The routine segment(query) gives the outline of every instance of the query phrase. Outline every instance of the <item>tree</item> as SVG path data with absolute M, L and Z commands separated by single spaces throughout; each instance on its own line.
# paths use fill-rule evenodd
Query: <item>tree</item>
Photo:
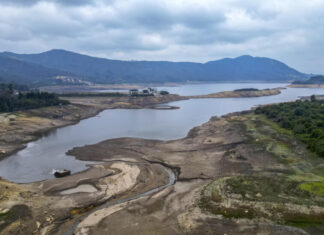
M 2 83 L 0 87 L 2 88 L 0 88 L 3 93 L 6 89 L 6 84 Z
M 311 102 L 315 102 L 316 101 L 316 97 L 317 96 L 313 95 L 311 97 Z
M 8 86 L 8 88 L 9 94 L 13 94 L 13 85 L 11 82 Z

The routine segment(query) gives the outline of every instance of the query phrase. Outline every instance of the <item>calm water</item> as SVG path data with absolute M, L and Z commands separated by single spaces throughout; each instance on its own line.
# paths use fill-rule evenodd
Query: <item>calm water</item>
M 89 162 L 79 161 L 72 157 L 64 155 L 66 151 L 76 146 L 82 146 L 88 144 L 93 144 L 106 139 L 122 137 L 135 137 L 166 140 L 181 138 L 185 136 L 192 127 L 199 125 L 209 120 L 210 116 L 220 116 L 232 112 L 246 110 L 256 105 L 288 101 L 297 99 L 300 96 L 305 96 L 315 94 L 324 94 L 324 89 L 318 89 L 290 88 L 285 90 L 279 95 L 266 97 L 248 98 L 201 99 L 172 102 L 171 105 L 179 106 L 181 109 L 173 110 L 151 110 L 147 109 L 133 110 L 119 109 L 102 111 L 98 116 L 84 120 L 75 125 L 58 129 L 47 136 L 34 142 L 29 143 L 27 148 L 8 158 L 0 162 L 0 176 L 8 180 L 21 183 L 37 181 L 53 177 L 52 174 L 53 169 L 69 169 L 75 172 L 85 169 Z M 261 88 L 283 86 L 283 84 L 244 84 L 219 84 L 197 85 L 187 85 L 180 87 L 163 88 L 166 90 L 188 95 L 193 94 L 203 94 L 225 90 L 231 90 L 241 88 L 252 87 Z

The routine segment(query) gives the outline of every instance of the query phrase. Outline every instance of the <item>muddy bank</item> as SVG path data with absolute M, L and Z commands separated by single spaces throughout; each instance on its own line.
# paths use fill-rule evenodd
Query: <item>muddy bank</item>
M 0 160 L 25 147 L 27 143 L 36 140 L 50 132 L 52 130 L 61 127 L 74 124 L 82 120 L 96 115 L 100 112 L 106 109 L 125 108 L 131 109 L 148 108 L 155 106 L 153 105 L 186 99 L 177 95 L 166 95 L 164 96 L 132 97 L 63 97 L 71 102 L 71 104 L 63 106 L 55 106 L 17 112 L 0 114 Z
M 0 234 L 63 234 L 62 229 L 64 230 L 66 223 L 70 224 L 88 211 L 108 201 L 113 201 L 117 199 L 132 197 L 160 187 L 167 184 L 169 180 L 169 176 L 164 167 L 158 164 L 148 164 L 144 162 L 134 162 L 114 161 L 92 166 L 90 169 L 64 178 L 48 180 L 41 182 L 21 185 L 10 183 L 0 180 Z
M 286 87 L 297 88 L 324 88 L 324 84 L 291 84 Z
M 72 149 L 68 153 L 82 160 L 110 160 L 122 158 L 127 158 L 136 161 L 143 161 L 171 166 L 178 171 L 178 179 L 175 185 L 167 188 L 151 197 L 144 197 L 138 200 L 108 208 L 109 212 L 104 215 L 95 225 L 81 222 L 76 231 L 80 234 L 93 234 L 104 233 L 113 231 L 117 234 L 144 234 L 154 230 L 156 234 L 288 234 L 306 234 L 306 231 L 317 231 L 310 234 L 321 234 L 321 227 L 314 230 L 314 226 L 310 222 L 304 230 L 286 225 L 292 225 L 281 221 L 303 218 L 307 221 L 311 221 L 310 212 L 317 213 L 316 218 L 320 219 L 324 210 L 323 197 L 317 197 L 316 202 L 312 207 L 309 203 L 309 198 L 291 194 L 295 189 L 287 192 L 287 196 L 290 203 L 282 207 L 277 207 L 288 200 L 277 196 L 285 194 L 277 187 L 279 191 L 274 190 L 270 201 L 261 187 L 255 187 L 260 191 L 248 192 L 243 183 L 241 191 L 250 193 L 250 203 L 234 192 L 230 194 L 225 186 L 225 191 L 213 191 L 219 187 L 208 187 L 213 181 L 217 185 L 218 180 L 235 177 L 257 175 L 261 185 L 271 184 L 268 179 L 282 177 L 287 181 L 291 177 L 299 177 L 294 186 L 306 180 L 305 175 L 313 171 L 308 165 L 315 167 L 324 163 L 323 159 L 316 159 L 295 139 L 260 116 L 248 112 L 243 115 L 235 114 L 222 118 L 213 118 L 208 122 L 191 130 L 187 137 L 179 140 L 163 141 L 132 138 L 122 138 L 104 141 L 97 144 Z M 300 173 L 300 168 L 306 167 L 304 172 Z M 297 197 L 296 201 L 291 201 L 291 197 Z M 254 214 L 258 210 L 267 212 Z M 273 211 L 267 211 L 267 208 L 274 208 Z M 253 203 L 256 199 L 261 203 Z M 226 192 L 224 197 L 221 192 Z M 281 178 L 280 182 L 286 182 Z
M 293 137 L 262 117 L 249 112 L 233 114 L 222 118 L 213 117 L 210 121 L 192 129 L 184 139 L 165 141 L 131 138 L 121 138 L 104 141 L 97 144 L 73 148 L 67 153 L 81 160 L 101 161 L 104 163 L 96 165 L 85 171 L 60 179 L 53 179 L 37 183 L 19 185 L 0 181 L 1 196 L 0 201 L 0 214 L 5 221 L 0 229 L 3 234 L 18 233 L 23 228 L 24 234 L 35 232 L 46 234 L 103 234 L 108 233 L 119 234 L 160 234 L 304 234 L 310 230 L 314 234 L 321 234 L 316 226 L 309 226 L 303 230 L 280 222 L 282 217 L 273 217 L 268 215 L 281 215 L 282 211 L 270 211 L 271 208 L 278 209 L 277 205 L 283 204 L 289 213 L 284 215 L 292 221 L 294 213 L 298 213 L 296 218 L 308 218 L 309 212 L 316 213 L 317 219 L 322 219 L 321 214 L 324 210 L 323 197 L 312 196 L 312 205 L 304 194 L 289 194 L 293 191 L 289 178 L 298 183 L 320 178 L 314 168 L 324 165 L 324 160 L 315 158 L 297 141 Z M 149 195 L 142 194 L 167 184 L 170 179 L 163 166 L 170 167 L 178 177 L 176 183 Z M 266 186 L 274 178 L 284 186 L 288 181 L 289 190 L 280 192 L 280 187 L 275 187 L 274 194 L 269 194 Z M 17 213 L 16 204 L 25 216 L 20 219 L 12 215 Z M 257 182 L 256 187 L 245 188 L 244 182 Z M 227 183 L 229 188 L 224 187 L 223 179 L 233 179 Z M 259 210 L 265 214 L 259 213 L 256 218 L 250 213 Z M 251 195 L 244 199 L 246 194 Z
M 276 95 L 280 94 L 282 89 L 286 89 L 284 88 L 274 88 L 272 89 L 254 90 L 244 89 L 231 91 L 227 91 L 209 94 L 206 95 L 190 96 L 190 98 L 233 98 L 256 97 L 267 96 Z
M 227 98 L 232 97 L 236 98 L 275 95 L 280 93 L 280 89 L 269 89 L 271 90 L 249 91 L 242 91 L 222 92 L 208 95 L 198 96 L 185 96 L 173 95 L 137 97 L 126 96 L 118 97 L 93 97 L 89 96 L 71 97 L 63 97 L 63 99 L 69 100 L 71 104 L 63 106 L 55 106 L 17 112 L 0 114 L 0 160 L 11 155 L 15 152 L 24 148 L 28 142 L 34 141 L 54 129 L 77 123 L 81 120 L 94 116 L 103 110 L 120 108 L 129 109 L 136 109 L 145 108 L 167 110 L 177 109 L 178 107 L 173 106 L 161 105 L 170 102 L 184 100 L 194 98 Z

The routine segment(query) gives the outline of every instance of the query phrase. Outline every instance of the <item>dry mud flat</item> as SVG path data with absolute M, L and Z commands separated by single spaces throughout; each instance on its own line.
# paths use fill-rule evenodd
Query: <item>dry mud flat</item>
M 297 88 L 324 88 L 324 84 L 291 84 L 286 87 Z
M 186 138 L 169 141 L 164 141 L 130 138 L 122 138 L 104 141 L 97 144 L 72 149 L 67 153 L 83 160 L 97 160 L 103 162 L 85 171 L 64 178 L 47 180 L 42 182 L 21 185 L 0 181 L 0 234 L 233 234 L 318 234 L 323 234 L 324 205 L 320 187 L 314 188 L 308 187 L 314 183 L 321 183 L 324 161 L 313 156 L 289 134 L 262 117 L 249 113 L 240 113 L 219 119 L 214 117 L 208 122 L 191 130 Z M 168 186 L 169 176 L 164 167 L 172 170 L 177 177 L 176 183 Z M 157 188 L 161 189 L 148 194 L 144 193 Z
M 260 117 L 250 114 L 239 114 L 221 118 L 212 118 L 209 122 L 191 130 L 186 138 L 172 141 L 164 141 L 124 138 L 105 141 L 98 144 L 74 149 L 68 152 L 80 159 L 104 162 L 85 171 L 65 178 L 49 180 L 38 183 L 18 185 L 0 180 L 0 231 L 4 234 L 104 234 L 204 234 L 302 234 L 308 231 L 312 234 L 321 234 L 321 223 L 323 219 L 322 195 L 318 192 L 290 194 L 281 191 L 269 198 L 264 196 L 268 190 L 255 187 L 271 183 L 271 179 L 292 179 L 286 184 L 294 191 L 302 184 L 322 181 L 320 173 L 322 168 L 316 169 L 324 163 L 319 159 L 314 160 L 305 149 L 288 134 Z M 8 116 L 7 124 L 2 124 L 6 129 L 4 146 L 30 141 L 23 138 L 37 138 L 35 130 L 41 131 L 74 123 L 83 118 L 94 115 L 104 108 L 141 108 L 185 98 L 173 95 L 168 97 L 138 97 L 134 98 L 80 97 L 69 98 L 72 104 L 68 106 L 47 108 L 23 112 Z M 147 195 L 143 193 L 160 187 L 168 183 L 168 175 L 163 166 L 173 170 L 177 176 L 176 183 L 161 190 Z M 286 225 L 296 225 L 296 221 L 307 225 L 313 221 L 317 222 L 304 230 Z M 254 187 L 238 187 L 246 182 Z M 5 138 L 12 135 L 16 138 L 9 141 Z M 117 203 L 105 206 L 107 201 Z M 308 161 L 302 160 L 307 156 Z M 289 214 L 284 213 L 287 208 Z
M 313 156 L 289 134 L 262 117 L 251 114 L 229 116 L 221 119 L 213 118 L 208 122 L 191 130 L 186 138 L 172 141 L 163 141 L 129 138 L 123 138 L 105 141 L 97 144 L 73 149 L 68 153 L 82 160 L 100 160 L 104 161 L 123 158 L 154 163 L 158 163 L 168 166 L 177 172 L 177 180 L 175 184 L 155 194 L 124 203 L 105 208 L 98 212 L 90 213 L 77 224 L 74 230 L 76 234 L 233 234 L 308 234 L 323 234 L 324 208 L 324 196 L 315 191 L 303 190 L 301 185 L 322 179 L 318 168 L 324 161 Z
M 87 170 L 64 178 L 47 180 L 37 183 L 19 185 L 2 181 L 0 181 L 0 190 L 1 194 L 0 203 L 0 234 L 64 234 L 75 220 L 88 210 L 90 210 L 108 200 L 113 200 L 116 198 L 126 198 L 134 196 L 167 184 L 168 180 L 168 175 L 162 166 L 157 164 L 144 164 L 119 161 L 115 161 L 93 166 Z M 99 215 L 95 220 L 101 220 Z M 92 219 L 90 223 L 94 223 Z
M 245 89 L 230 91 L 219 92 L 205 95 L 190 96 L 190 98 L 244 98 L 255 97 L 268 96 L 277 95 L 281 93 L 281 90 L 286 89 L 286 88 L 279 87 L 279 88 L 268 89 L 256 90 Z

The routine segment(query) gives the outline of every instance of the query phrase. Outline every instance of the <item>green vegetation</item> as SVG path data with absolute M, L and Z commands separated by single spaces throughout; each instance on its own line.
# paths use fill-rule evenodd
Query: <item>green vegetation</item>
M 264 114 L 268 118 L 277 123 L 282 127 L 293 132 L 295 136 L 307 145 L 308 148 L 319 156 L 324 157 L 324 100 L 316 100 L 315 96 L 311 96 L 311 101 L 306 100 L 304 101 L 299 100 L 294 102 L 282 103 L 275 105 L 271 105 L 257 108 L 255 111 L 256 114 Z
M 205 186 L 201 193 L 199 205 L 202 209 L 225 218 L 238 219 L 267 219 L 279 224 L 293 226 L 305 229 L 306 231 L 314 229 L 323 229 L 324 221 L 324 158 L 319 158 L 296 139 L 294 130 L 285 128 L 280 123 L 273 119 L 268 117 L 262 111 L 258 115 L 251 113 L 242 116 L 238 119 L 231 120 L 232 124 L 245 133 L 248 138 L 244 143 L 244 147 L 230 149 L 228 154 L 247 154 L 254 159 L 263 159 L 264 164 L 260 169 L 255 161 L 254 164 L 255 169 L 239 175 L 234 175 L 215 180 Z M 305 105 L 316 106 L 322 103 L 313 99 L 304 103 Z
M 2 91 L 2 92 L 6 90 L 9 86 L 10 88 L 10 89 L 18 91 L 29 91 L 29 87 L 26 85 L 14 83 L 7 84 L 5 83 L 1 83 L 0 86 L 0 91 Z M 0 81 L 2 80 L 0 77 Z
M 238 89 L 234 90 L 234 92 L 238 92 L 253 91 L 259 91 L 259 89 L 253 88 L 243 88 L 242 89 Z
M 296 81 L 292 83 L 294 84 L 316 84 L 321 85 L 319 84 L 324 84 L 324 76 L 320 76 L 322 75 L 318 76 L 314 76 L 309 79 L 305 81 Z
M 306 192 L 310 192 L 308 193 L 313 194 L 324 197 L 324 183 L 323 181 L 321 182 L 310 182 L 304 183 L 299 185 L 299 188 Z
M 9 85 L 1 87 L 0 94 L 0 112 L 10 112 L 20 110 L 35 108 L 48 106 L 61 105 L 66 104 L 69 102 L 64 100 L 60 100 L 56 95 L 51 93 L 34 91 L 28 92 L 19 92 L 15 91 L 13 85 L 9 83 Z
M 61 97 L 126 97 L 130 95 L 128 93 L 114 92 L 83 92 L 81 93 L 70 93 L 60 94 Z
M 9 211 L 4 213 L 0 213 L 0 234 L 5 227 L 14 222 L 18 220 L 25 219 L 27 219 L 31 217 L 31 212 L 29 208 L 25 205 L 14 205 Z
M 168 95 L 169 93 L 170 92 L 166 91 L 163 90 L 159 92 L 161 96 L 162 95 Z

